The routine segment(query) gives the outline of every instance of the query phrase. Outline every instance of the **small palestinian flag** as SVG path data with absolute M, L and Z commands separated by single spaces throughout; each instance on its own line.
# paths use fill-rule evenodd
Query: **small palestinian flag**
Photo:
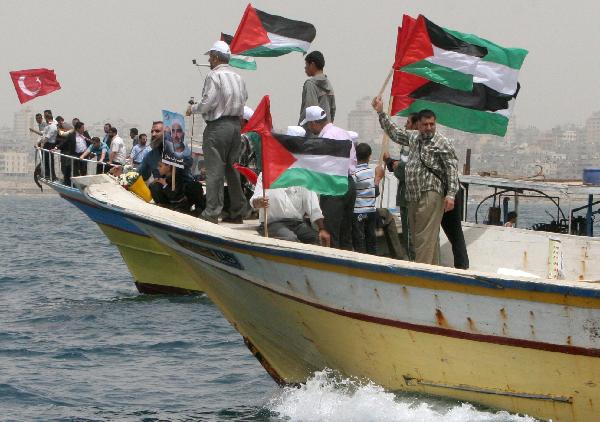
M 348 173 L 352 144 L 352 140 L 336 140 L 285 135 L 271 133 L 271 118 L 269 108 L 269 99 L 266 95 L 261 101 L 252 118 L 243 129 L 243 132 L 256 131 L 261 137 L 263 161 L 263 188 L 280 188 L 294 186 L 303 186 L 317 193 L 329 195 L 344 195 L 348 189 Z
M 527 54 L 526 50 L 518 48 L 506 48 L 474 35 L 442 28 L 421 15 L 416 20 L 407 15 L 403 17 L 402 33 L 402 42 L 396 55 L 396 69 L 422 77 L 434 82 L 459 90 L 471 91 L 476 83 L 483 84 L 500 93 L 510 95 L 514 94 L 517 90 L 518 73 Z
M 253 58 L 241 55 L 231 54 L 230 58 L 229 65 L 236 68 L 248 70 L 256 70 L 257 68 L 256 62 Z M 220 39 L 230 45 L 233 38 L 232 36 L 221 32 L 221 37 Z
M 295 51 L 305 54 L 309 50 L 310 46 L 316 35 L 316 29 L 312 24 L 269 14 L 254 8 L 249 4 L 246 9 L 231 43 L 230 47 L 232 53 L 246 56 L 265 57 L 277 57 Z
M 426 109 L 434 111 L 440 124 L 467 132 L 492 134 L 499 136 L 505 136 L 510 116 L 518 90 L 512 95 L 503 94 L 496 91 L 483 84 L 474 83 L 472 91 L 462 91 L 432 82 L 424 78 L 411 74 L 395 71 L 392 87 L 392 94 L 393 98 L 391 115 L 407 116 L 411 113 Z

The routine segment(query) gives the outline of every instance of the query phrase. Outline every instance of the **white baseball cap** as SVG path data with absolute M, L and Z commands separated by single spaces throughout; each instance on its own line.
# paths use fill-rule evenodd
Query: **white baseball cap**
M 318 121 L 323 119 L 327 117 L 325 112 L 321 107 L 317 106 L 311 106 L 306 108 L 305 113 L 305 118 L 300 124 L 301 126 L 307 123 L 307 122 Z
M 231 54 L 230 49 L 227 43 L 223 41 L 220 40 L 215 42 L 211 48 L 205 53 L 205 55 L 209 55 L 211 51 L 215 51 L 226 54 Z
M 302 137 L 306 135 L 306 132 L 304 128 L 300 126 L 288 126 L 287 128 L 286 135 L 293 136 L 302 136 Z
M 244 106 L 243 117 L 244 120 L 250 120 L 254 113 L 254 110 L 251 108 L 247 106 Z

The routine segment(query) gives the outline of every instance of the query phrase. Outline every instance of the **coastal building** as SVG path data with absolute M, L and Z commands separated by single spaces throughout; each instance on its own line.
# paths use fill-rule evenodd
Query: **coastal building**
M 14 113 L 13 135 L 18 144 L 29 147 L 34 142 L 38 139 L 38 135 L 30 132 L 29 128 L 38 129 L 37 125 L 34 120 L 34 114 L 29 107 L 25 107 Z
M 359 99 L 356 103 L 355 108 L 348 113 L 348 125 L 347 129 L 359 133 L 359 142 L 365 142 L 371 145 L 380 145 L 382 140 L 383 134 L 377 115 L 373 110 L 370 97 L 365 96 Z
M 30 173 L 32 167 L 31 162 L 31 155 L 25 152 L 11 151 L 2 151 L 0 154 L 0 174 L 5 175 L 26 175 Z
M 600 145 L 600 111 L 597 111 L 590 116 L 586 121 L 585 128 L 586 143 L 589 144 Z

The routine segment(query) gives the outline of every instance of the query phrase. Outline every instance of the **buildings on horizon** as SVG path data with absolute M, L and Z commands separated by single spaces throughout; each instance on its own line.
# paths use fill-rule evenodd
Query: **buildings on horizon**
M 541 130 L 533 126 L 524 124 L 513 115 L 510 120 L 506 136 L 501 137 L 468 133 L 445 127 L 438 128 L 455 141 L 455 146 L 461 169 L 465 159 L 467 148 L 472 150 L 471 167 L 472 172 L 485 171 L 496 171 L 500 174 L 530 176 L 537 172 L 537 166 L 541 166 L 547 178 L 570 179 L 580 179 L 584 167 L 600 167 L 600 110 L 590 114 L 583 125 L 567 124 L 547 130 Z M 13 127 L 0 127 L 0 175 L 20 176 L 31 175 L 34 164 L 33 146 L 39 137 L 28 130 L 31 128 L 38 129 L 34 119 L 35 113 L 27 105 L 14 114 Z M 373 158 L 380 156 L 383 136 L 376 113 L 371 109 L 371 97 L 362 97 L 357 100 L 355 106 L 347 115 L 347 129 L 359 133 L 359 142 L 367 142 L 373 147 Z M 129 128 L 137 127 L 140 133 L 149 134 L 150 124 L 143 127 L 133 122 L 128 122 L 122 119 L 107 119 L 99 122 L 86 122 L 86 128 L 92 136 L 104 137 L 103 126 L 106 121 L 117 127 L 119 134 L 130 148 Z M 205 124 L 202 118 L 197 115 L 193 120 L 194 144 L 200 145 Z M 192 117 L 186 117 L 186 137 L 191 140 L 192 132 Z M 399 147 L 395 144 L 389 142 L 389 150 L 392 155 L 398 155 Z M 404 125 L 404 118 L 397 118 L 399 124 Z

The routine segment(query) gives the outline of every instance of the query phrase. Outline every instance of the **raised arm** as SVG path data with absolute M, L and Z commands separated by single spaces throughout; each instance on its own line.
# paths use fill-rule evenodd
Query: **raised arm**
M 379 120 L 381 126 L 384 131 L 392 141 L 398 144 L 402 145 L 409 146 L 409 132 L 405 129 L 400 127 L 391 121 L 390 117 L 383 111 L 383 102 L 380 96 L 374 98 L 372 102 L 372 106 L 378 114 Z

